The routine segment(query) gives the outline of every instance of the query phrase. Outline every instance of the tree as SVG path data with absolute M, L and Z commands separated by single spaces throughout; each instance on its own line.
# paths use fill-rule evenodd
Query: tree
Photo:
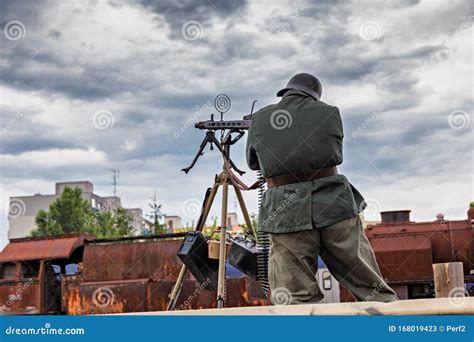
M 94 212 L 88 201 L 81 197 L 82 191 L 78 188 L 73 189 L 66 187 L 60 197 L 53 202 L 49 207 L 49 211 L 40 210 L 37 215 L 35 220 L 38 228 L 32 231 L 32 236 L 45 236 L 69 233 L 90 233 L 100 238 L 110 238 L 128 236 L 134 235 L 134 229 L 131 225 L 132 218 L 127 214 L 126 209 L 119 208 L 113 212 L 107 211 L 96 211 Z
M 67 233 L 86 232 L 88 223 L 92 214 L 92 210 L 89 203 L 81 197 L 81 191 L 78 187 L 73 189 L 66 187 L 62 195 L 49 206 L 49 212 L 45 212 L 44 210 L 40 210 L 37 215 L 35 220 L 38 227 L 32 233 L 33 236 L 55 235 L 60 234 Z
M 108 211 L 98 211 L 94 213 L 92 220 L 86 231 L 91 233 L 100 238 L 113 238 L 129 236 L 133 236 L 136 230 L 131 226 L 132 219 L 127 213 L 126 209 L 122 208 L 118 208 L 112 212 Z
M 115 219 L 112 212 L 108 211 L 96 211 L 92 217 L 87 231 L 91 232 L 99 238 L 112 237 L 114 229 Z
M 126 209 L 122 208 L 118 208 L 115 212 L 115 229 L 114 233 L 119 237 L 126 236 L 130 236 L 134 235 L 135 230 L 131 225 L 132 219 L 127 213 Z
M 152 223 L 150 224 L 150 228 L 151 228 L 154 234 L 163 234 L 168 232 L 168 231 L 165 224 L 161 224 L 160 221 L 163 217 L 165 213 L 162 213 L 162 205 L 158 203 L 156 197 L 156 193 L 154 193 L 153 202 L 148 204 L 151 209 L 150 215 L 146 215 L 151 219 L 152 219 Z

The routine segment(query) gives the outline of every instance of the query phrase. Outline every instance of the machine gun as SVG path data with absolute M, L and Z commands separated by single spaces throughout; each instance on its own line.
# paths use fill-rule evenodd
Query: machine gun
M 205 137 L 201 143 L 198 151 L 189 166 L 181 170 L 187 174 L 192 169 L 201 155 L 204 155 L 204 150 L 209 143 L 210 145 L 210 150 L 214 150 L 214 144 L 218 150 L 224 155 L 233 169 L 241 175 L 245 174 L 245 171 L 240 170 L 230 158 L 229 153 L 229 146 L 234 144 L 244 136 L 246 130 L 250 129 L 254 107 L 257 100 L 253 101 L 250 114 L 244 116 L 242 120 L 223 120 L 223 115 L 230 107 L 230 100 L 225 94 L 219 94 L 214 101 L 214 106 L 220 113 L 221 118 L 218 121 L 214 120 L 214 114 L 211 114 L 211 119 L 209 120 L 199 122 L 195 124 L 195 128 L 207 131 Z M 221 130 L 221 142 L 216 137 L 216 131 Z M 224 136 L 225 131 L 227 131 L 226 135 Z M 238 134 L 235 136 L 232 134 Z

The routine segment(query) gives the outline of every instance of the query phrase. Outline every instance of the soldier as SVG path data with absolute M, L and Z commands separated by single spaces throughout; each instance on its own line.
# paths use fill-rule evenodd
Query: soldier
M 332 275 L 360 301 L 368 300 L 388 302 L 397 300 L 396 294 L 383 280 L 370 245 L 365 235 L 359 215 L 366 205 L 362 196 L 343 174 L 338 174 L 337 167 L 343 160 L 342 152 L 343 126 L 338 108 L 320 101 L 322 90 L 321 84 L 317 78 L 309 74 L 301 73 L 292 77 L 285 88 L 276 93 L 282 101 L 259 110 L 253 116 L 247 144 L 247 163 L 252 170 L 260 170 L 267 181 L 268 190 L 264 194 L 259 215 L 258 229 L 269 234 L 271 245 L 269 260 L 269 282 L 273 294 L 283 289 L 288 298 L 288 304 L 316 302 L 324 299 L 315 277 L 318 255 L 322 258 Z

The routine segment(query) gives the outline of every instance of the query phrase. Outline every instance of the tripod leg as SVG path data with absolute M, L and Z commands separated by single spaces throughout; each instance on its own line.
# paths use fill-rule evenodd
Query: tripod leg
M 207 219 L 211 208 L 217 193 L 220 183 L 216 180 L 211 191 L 209 196 L 204 206 L 203 207 L 203 211 L 200 218 L 198 222 L 199 223 L 197 227 L 196 226 L 196 231 L 202 231 L 203 228 Z
M 168 304 L 167 311 L 173 311 L 175 308 L 177 301 L 178 298 L 181 291 L 184 280 L 184 278 L 187 272 L 187 267 L 184 265 L 182 265 L 179 275 L 174 286 L 170 295 L 170 300 Z
M 233 183 L 234 188 L 242 213 L 244 217 L 245 222 L 247 226 L 247 228 L 255 239 L 255 241 L 257 241 L 257 237 L 254 229 L 244 200 L 240 189 L 234 184 Z
M 220 184 L 216 180 L 208 196 L 205 197 L 205 200 L 203 205 L 203 209 L 199 218 L 198 223 L 195 230 L 201 232 L 207 219 L 214 200 Z M 169 296 L 170 300 L 168 304 L 167 311 L 172 311 L 174 310 L 181 291 L 185 276 L 187 272 L 187 267 L 184 265 L 182 265 L 179 275 L 170 295 Z
M 227 175 L 224 171 L 223 184 L 222 200 L 221 223 L 221 228 L 220 242 L 219 257 L 218 278 L 217 301 L 217 307 L 221 309 L 224 305 L 225 291 L 225 269 L 226 249 L 227 217 L 228 193 L 228 180 Z

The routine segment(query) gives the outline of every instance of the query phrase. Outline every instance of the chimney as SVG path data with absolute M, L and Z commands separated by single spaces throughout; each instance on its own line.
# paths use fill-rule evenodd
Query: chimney
M 411 210 L 398 210 L 394 211 L 386 211 L 379 213 L 381 214 L 382 224 L 388 224 L 405 223 L 410 222 L 410 214 Z

